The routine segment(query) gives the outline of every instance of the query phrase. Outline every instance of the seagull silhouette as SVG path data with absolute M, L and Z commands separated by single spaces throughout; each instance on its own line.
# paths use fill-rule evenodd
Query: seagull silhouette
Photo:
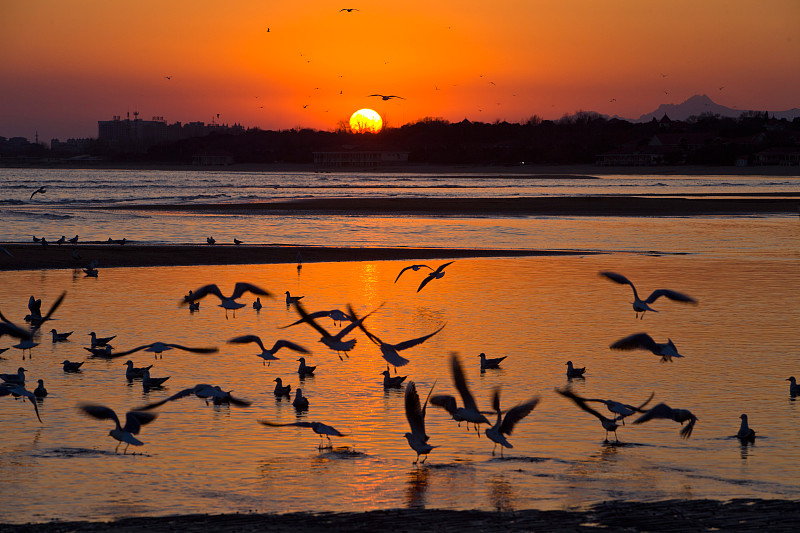
M 406 271 L 410 269 L 416 272 L 422 268 L 426 268 L 430 270 L 433 270 L 433 268 L 427 265 L 421 264 L 416 264 L 405 267 L 401 270 L 397 276 L 396 280 L 395 278 L 395 283 L 399 280 L 400 276 Z
M 444 269 L 455 261 L 451 261 L 441 265 L 431 272 L 421 283 L 418 288 L 416 292 L 420 292 L 429 282 L 435 279 L 441 279 L 445 274 Z
M 684 422 L 689 421 L 689 423 L 683 427 L 680 433 L 682 438 L 687 439 L 691 436 L 695 424 L 698 419 L 695 415 L 688 410 L 684 409 L 674 409 L 663 403 L 659 403 L 640 417 L 635 420 L 632 424 L 640 424 L 653 419 L 669 419 L 683 424 Z
M 476 403 L 469 389 L 464 372 L 459 359 L 455 352 L 451 356 L 451 371 L 454 384 L 462 399 L 463 407 L 458 407 L 455 398 L 450 395 L 437 395 L 430 398 L 431 404 L 446 409 L 457 422 L 466 421 L 469 428 L 469 423 L 474 424 L 476 431 L 479 431 L 478 424 L 489 424 L 489 421 L 482 412 L 478 410 Z
M 276 423 L 264 420 L 259 420 L 258 422 L 263 425 L 271 427 L 284 427 L 291 426 L 312 428 L 311 429 L 320 436 L 320 440 L 319 449 L 328 448 L 332 448 L 330 436 L 336 436 L 343 437 L 347 435 L 341 433 L 332 426 L 319 422 L 305 422 L 283 423 Z M 328 447 L 323 446 L 322 436 L 325 436 L 328 440 Z
M 178 344 L 158 342 L 152 342 L 154 343 L 145 344 L 129 350 L 115 353 L 114 356 L 117 357 L 124 356 L 142 350 L 154 353 L 156 357 L 160 355 L 165 351 L 176 349 L 193 353 L 204 354 L 215 353 L 219 351 L 219 349 L 215 347 L 207 348 L 195 348 L 183 346 Z
M 609 418 L 594 410 L 586 404 L 586 400 L 569 390 L 565 389 L 556 389 L 556 392 L 565 397 L 571 400 L 580 408 L 598 418 L 606 432 L 604 442 L 608 442 L 608 432 L 613 432 L 615 436 L 615 441 L 619 442 L 616 432 L 619 426 L 617 423 L 618 418 Z
M 43 194 L 47 192 L 46 186 L 41 186 L 43 187 L 40 187 L 30 195 L 30 199 L 32 200 L 34 195 L 38 193 Z
M 502 412 L 500 408 L 500 396 L 499 389 L 495 389 L 493 394 L 492 405 L 497 414 L 496 423 L 491 427 L 484 430 L 487 437 L 495 443 L 493 448 L 492 455 L 495 455 L 495 449 L 499 443 L 501 447 L 501 458 L 503 455 L 503 448 L 514 448 L 504 435 L 511 435 L 515 425 L 533 411 L 540 401 L 539 397 L 532 398 L 526 402 L 517 405 L 507 411 L 505 417 L 502 417 Z
M 123 453 L 126 453 L 129 445 L 142 446 L 144 443 L 135 437 L 140 431 L 142 426 L 152 422 L 159 415 L 152 413 L 147 413 L 136 411 L 130 411 L 126 413 L 126 424 L 122 426 L 116 413 L 112 409 L 102 405 L 84 403 L 79 405 L 79 409 L 84 413 L 97 419 L 104 420 L 109 419 L 115 421 L 115 428 L 110 431 L 109 435 L 120 442 L 115 449 L 116 454 L 121 443 L 125 442 L 126 446 Z
M 401 96 L 391 95 L 373 94 L 368 96 L 369 97 L 380 97 L 383 101 L 387 101 L 393 98 L 404 99 L 406 98 L 400 97 Z
M 301 317 L 301 321 L 282 327 L 282 329 L 301 322 L 305 322 L 315 329 L 323 336 L 319 340 L 328 347 L 338 353 L 352 351 L 358 339 L 343 340 L 345 336 L 362 323 L 371 313 L 366 315 L 360 319 L 353 318 L 353 321 L 341 330 L 336 335 L 332 335 L 314 320 L 306 311 L 300 302 L 296 300 L 293 304 L 298 313 Z
M 419 463 L 420 454 L 426 456 L 422 461 L 423 464 L 427 458 L 429 453 L 436 447 L 428 444 L 429 437 L 426 433 L 425 424 L 425 417 L 427 404 L 433 390 L 435 383 L 431 388 L 425 401 L 424 405 L 420 406 L 420 400 L 417 392 L 415 383 L 411 381 L 406 386 L 404 402 L 406 417 L 411 431 L 404 434 L 410 447 L 417 453 L 417 457 L 413 464 Z
M 306 348 L 287 340 L 277 340 L 271 348 L 267 349 L 260 338 L 255 335 L 243 335 L 231 339 L 226 342 L 236 344 L 255 343 L 261 348 L 262 352 L 257 355 L 263 359 L 263 365 L 273 360 L 279 360 L 274 354 L 282 348 L 287 348 L 305 354 L 311 353 Z
M 667 339 L 667 343 L 656 343 L 647 333 L 637 333 L 616 341 L 610 345 L 610 349 L 621 350 L 629 350 L 642 349 L 651 351 L 654 354 L 661 357 L 661 362 L 671 362 L 673 357 L 680 358 L 685 357 L 678 353 L 677 349 L 671 339 Z
M 606 271 L 601 271 L 600 275 L 605 277 L 619 284 L 629 284 L 633 291 L 634 299 L 632 305 L 638 319 L 640 312 L 642 319 L 646 311 L 658 312 L 647 305 L 656 301 L 659 297 L 663 296 L 674 301 L 697 304 L 696 300 L 684 294 L 668 289 L 658 289 L 652 292 L 645 300 L 641 300 L 634 285 L 629 279 L 622 275 L 614 272 Z
M 747 414 L 740 414 L 741 424 L 736 436 L 743 443 L 751 443 L 755 441 L 755 431 L 749 427 L 748 422 L 748 418 Z
M 236 406 L 245 407 L 249 406 L 252 402 L 234 397 L 229 393 L 233 391 L 224 391 L 218 386 L 207 384 L 198 384 L 192 387 L 184 389 L 173 395 L 165 399 L 136 408 L 136 411 L 148 411 L 156 408 L 168 402 L 194 395 L 206 401 L 207 404 L 210 399 L 215 404 L 232 404 Z
M 183 305 L 199 300 L 210 294 L 217 296 L 221 302 L 218 307 L 223 307 L 226 311 L 226 319 L 228 309 L 232 309 L 235 317 L 235 310 L 245 306 L 246 305 L 235 301 L 240 297 L 247 292 L 268 297 L 272 297 L 271 293 L 255 285 L 244 282 L 237 282 L 234 286 L 233 293 L 229 296 L 223 295 L 216 284 L 210 284 L 203 286 L 195 291 L 184 297 L 180 304 Z
M 349 13 L 355 11 L 360 11 L 359 9 L 355 8 L 343 8 L 338 12 L 342 12 L 345 11 Z
M 38 420 L 42 422 L 38 409 L 38 406 L 36 400 L 36 395 L 32 392 L 28 391 L 23 385 L 11 383 L 0 384 L 0 397 L 8 395 L 11 395 L 16 398 L 19 397 L 23 397 L 29 400 L 33 406 Z M 42 380 L 39 380 L 41 385 Z M 46 391 L 44 393 L 46 396 Z

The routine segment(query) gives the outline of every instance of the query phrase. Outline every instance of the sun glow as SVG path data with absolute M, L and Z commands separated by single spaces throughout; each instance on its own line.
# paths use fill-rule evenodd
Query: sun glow
M 351 115 L 349 122 L 351 131 L 355 133 L 377 133 L 381 131 L 383 123 L 381 116 L 378 113 L 371 109 L 360 109 Z

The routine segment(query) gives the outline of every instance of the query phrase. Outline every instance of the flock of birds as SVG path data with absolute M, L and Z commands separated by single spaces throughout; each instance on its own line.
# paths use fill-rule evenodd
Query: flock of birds
M 485 424 L 484 434 L 503 455 L 503 448 L 514 448 L 509 440 L 516 425 L 529 415 L 541 401 L 538 395 L 505 410 L 501 409 L 499 388 L 492 391 L 491 410 L 481 410 L 470 390 L 460 358 L 454 352 L 450 357 L 450 372 L 458 397 L 448 394 L 434 394 L 435 381 L 422 402 L 415 381 L 409 380 L 405 386 L 404 409 L 410 431 L 404 434 L 409 446 L 417 454 L 414 464 L 423 463 L 436 446 L 430 443 L 425 424 L 428 405 L 445 410 L 459 426 L 463 423 L 480 434 L 480 426 Z M 308 312 L 301 301 L 304 297 L 285 292 L 286 307 L 295 309 L 299 319 L 279 330 L 304 324 L 320 334 L 319 342 L 343 360 L 358 342 L 354 335 L 358 329 L 377 347 L 386 364 L 386 370 L 382 372 L 384 388 L 401 388 L 408 376 L 397 376 L 397 368 L 410 363 L 401 353 L 423 343 L 440 332 L 446 323 L 427 335 L 394 343 L 385 341 L 368 328 L 368 320 L 381 306 L 359 317 L 351 305 L 346 312 L 337 309 Z M 574 379 L 585 379 L 586 367 L 580 368 L 566 361 L 568 385 L 555 392 L 574 403 L 579 409 L 597 418 L 605 432 L 605 443 L 612 432 L 619 443 L 616 432 L 629 416 L 638 415 L 631 423 L 640 424 L 659 418 L 681 423 L 680 437 L 689 438 L 698 420 L 697 416 L 687 409 L 677 409 L 663 403 L 647 408 L 654 394 L 636 406 L 606 398 L 585 398 L 575 393 L 569 385 Z M 192 396 L 217 404 L 249 406 L 251 401 L 235 397 L 218 385 L 200 383 L 157 401 L 137 407 L 125 413 L 124 425 L 115 410 L 100 404 L 82 403 L 77 407 L 87 416 L 115 423 L 109 435 L 118 442 L 115 453 L 122 444 L 138 446 L 144 444 L 136 437 L 143 426 L 154 421 L 158 415 L 153 410 L 169 402 Z M 0 338 L 7 336 L 18 340 L 12 347 L 21 350 L 23 359 L 37 344 L 39 331 L 53 316 L 65 299 L 65 293 L 57 298 L 46 313 L 42 314 L 42 301 L 30 296 L 25 326 L 15 324 L 0 313 Z M 229 294 L 224 294 L 216 284 L 208 284 L 192 291 L 180 300 L 179 305 L 197 308 L 204 298 L 214 296 L 226 313 L 247 306 L 239 300 L 247 294 L 258 296 L 252 307 L 258 312 L 262 306 L 260 297 L 273 297 L 270 292 L 252 283 L 238 282 Z M 217 347 L 191 347 L 159 341 L 117 351 L 110 344 L 117 336 L 101 337 L 90 331 L 88 351 L 91 357 L 112 360 L 138 352 L 153 353 L 156 359 L 169 349 L 201 354 L 219 352 Z M 301 379 L 314 374 L 316 366 L 307 365 L 305 357 L 311 351 L 291 340 L 279 339 L 267 344 L 258 335 L 247 334 L 228 339 L 229 344 L 254 344 L 264 365 L 279 360 L 278 353 L 299 353 L 297 373 Z M 40 422 L 39 404 L 48 394 L 41 378 L 33 391 L 26 389 L 26 369 L 20 366 L 17 372 L 0 374 L 0 395 L 29 400 Z M 658 312 L 650 306 L 662 297 L 678 302 L 696 304 L 693 298 L 673 290 L 657 289 L 642 301 L 633 283 L 620 273 L 603 271 L 599 275 L 613 282 L 631 286 L 634 299 L 632 304 L 636 318 L 641 319 L 646 312 Z M 683 357 L 669 338 L 666 343 L 655 342 L 647 333 L 638 333 L 611 343 L 612 350 L 647 350 L 666 362 Z M 267 427 L 307 427 L 320 436 L 319 449 L 331 447 L 330 437 L 345 435 L 330 425 L 316 420 L 287 423 L 258 420 Z M 169 377 L 151 377 L 151 366 L 135 367 L 132 359 L 123 363 L 127 380 L 141 380 L 144 390 L 160 390 Z M 394 283 L 407 271 L 429 270 L 416 292 L 433 281 L 442 279 L 451 261 L 434 268 L 423 264 L 414 264 L 401 269 Z M 755 432 L 749 427 L 747 414 L 741 414 L 740 428 L 736 435 L 744 443 L 755 442 Z M 489 358 L 482 352 L 479 356 L 481 372 L 498 368 L 506 357 Z M 275 399 L 291 398 L 293 389 L 278 376 L 274 390 Z M 296 387 L 292 404 L 299 414 L 309 409 L 309 399 Z M 62 361 L 63 372 L 79 372 L 84 361 Z M 52 343 L 68 341 L 73 332 L 61 332 L 51 328 Z M 800 387 L 794 377 L 789 377 L 791 397 L 800 394 Z M 319 322 L 329 318 L 339 330 L 331 331 Z M 604 404 L 609 414 L 604 414 L 594 409 L 590 404 Z

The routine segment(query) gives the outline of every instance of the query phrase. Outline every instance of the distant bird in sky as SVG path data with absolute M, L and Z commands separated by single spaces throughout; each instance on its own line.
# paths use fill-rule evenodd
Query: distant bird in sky
M 126 453 L 129 445 L 141 446 L 145 444 L 133 436 L 140 432 L 142 426 L 154 421 L 158 415 L 153 413 L 148 413 L 137 411 L 130 411 L 126 413 L 126 421 L 124 426 L 121 426 L 120 421 L 117 415 L 112 409 L 102 405 L 84 403 L 79 405 L 79 409 L 84 413 L 97 419 L 104 420 L 109 419 L 115 421 L 115 428 L 110 431 L 109 435 L 120 442 L 115 449 L 116 454 L 121 443 L 125 442 L 126 446 L 123 453 Z
M 338 12 L 342 12 L 345 11 L 349 13 L 355 11 L 360 11 L 359 9 L 355 8 L 343 8 Z
M 500 364 L 507 356 L 495 358 L 487 358 L 485 353 L 481 352 L 479 356 L 481 360 L 481 371 L 485 371 L 487 369 L 498 369 Z
M 574 367 L 572 361 L 568 361 L 564 364 L 568 367 L 566 372 L 567 378 L 571 380 L 571 379 L 576 378 L 584 379 L 584 374 L 586 371 L 586 367 L 582 367 L 580 368 Z
M 319 449 L 328 448 L 332 448 L 330 436 L 336 436 L 343 437 L 347 435 L 341 433 L 332 426 L 319 422 L 305 422 L 283 423 L 276 423 L 264 420 L 259 420 L 258 422 L 263 425 L 271 427 L 284 427 L 291 426 L 311 428 L 316 434 L 320 435 L 320 440 Z M 324 447 L 322 439 L 324 435 L 328 440 L 328 446 Z
M 263 358 L 263 365 L 273 360 L 279 360 L 274 354 L 282 348 L 290 349 L 300 353 L 307 354 L 311 352 L 307 349 L 291 341 L 281 339 L 276 341 L 270 349 L 266 348 L 263 343 L 260 337 L 255 335 L 243 335 L 231 339 L 226 342 L 236 344 L 256 343 L 262 352 L 256 356 Z
M 429 453 L 436 447 L 428 444 L 429 437 L 426 433 L 425 424 L 425 417 L 427 404 L 435 385 L 431 387 L 424 404 L 420 407 L 420 400 L 417 392 L 415 383 L 412 381 L 407 384 L 405 392 L 404 403 L 406 417 L 411 431 L 404 434 L 410 447 L 417 453 L 417 457 L 413 464 L 417 464 L 421 455 L 425 456 L 421 463 L 424 463 Z
M 446 409 L 457 422 L 466 421 L 468 427 L 471 422 L 475 427 L 476 431 L 479 431 L 478 424 L 490 424 L 490 422 L 478 408 L 474 399 L 469 389 L 464 372 L 459 359 L 454 352 L 451 356 L 451 371 L 454 384 L 462 399 L 463 407 L 458 407 L 455 398 L 450 395 L 436 395 L 431 398 L 431 404 Z
M 667 343 L 657 343 L 646 333 L 637 333 L 616 341 L 610 345 L 610 349 L 621 350 L 629 350 L 642 349 L 651 351 L 654 354 L 661 357 L 661 362 L 672 362 L 672 357 L 680 358 L 685 357 L 678 353 L 677 349 L 671 339 L 667 339 Z
M 422 268 L 426 268 L 430 270 L 433 270 L 433 268 L 427 265 L 421 264 L 416 264 L 405 267 L 401 270 L 397 276 L 396 280 L 395 278 L 395 283 L 399 280 L 400 276 L 406 271 L 410 269 L 416 272 Z
M 431 272 L 421 283 L 418 288 L 416 292 L 420 292 L 429 282 L 435 279 L 441 279 L 445 274 L 444 269 L 455 261 L 451 261 L 441 265 Z
M 412 339 L 395 344 L 391 344 L 383 341 L 374 334 L 368 331 L 363 324 L 363 319 L 358 320 L 352 307 L 349 307 L 350 315 L 354 317 L 358 323 L 361 329 L 374 344 L 378 345 L 384 359 L 390 364 L 395 367 L 400 367 L 407 364 L 409 360 L 401 356 L 398 352 L 402 351 L 421 344 L 441 331 L 446 324 L 429 334 L 418 338 Z
M 183 298 L 180 305 L 184 305 L 201 299 L 210 294 L 217 296 L 221 302 L 218 307 L 223 307 L 226 311 L 226 319 L 228 309 L 233 310 L 235 318 L 235 310 L 245 306 L 246 305 L 235 301 L 246 292 L 271 297 L 271 293 L 255 285 L 244 282 L 237 282 L 234 287 L 233 293 L 229 296 L 223 295 L 216 284 L 208 284 L 192 292 Z
M 755 441 L 755 431 L 749 427 L 748 422 L 748 418 L 747 414 L 741 414 L 740 416 L 741 422 L 740 427 L 737 433 L 737 438 L 744 443 L 751 443 Z
M 605 435 L 604 442 L 608 442 L 608 432 L 613 432 L 615 436 L 615 441 L 619 442 L 616 432 L 619 426 L 617 423 L 618 418 L 609 418 L 594 410 L 586 404 L 586 400 L 569 390 L 565 389 L 556 389 L 556 392 L 569 399 L 575 403 L 578 407 L 594 416 L 600 420 L 601 424 L 606 431 Z
M 499 389 L 495 389 L 493 393 L 492 406 L 497 415 L 496 423 L 491 427 L 484 430 L 487 437 L 495 443 L 493 448 L 492 455 L 495 455 L 495 449 L 499 443 L 501 447 L 501 457 L 503 456 L 503 447 L 514 448 L 507 439 L 506 435 L 510 436 L 515 425 L 533 411 L 540 401 L 539 397 L 535 397 L 521 404 L 515 406 L 507 411 L 504 418 L 500 406 Z
M 40 193 L 38 194 L 43 194 L 47 192 L 47 190 L 46 186 L 41 186 L 43 187 L 40 187 L 30 195 L 30 199 L 32 200 L 35 194 Z
M 387 101 L 393 98 L 404 99 L 406 98 L 402 98 L 404 97 L 393 95 L 372 94 L 367 97 L 380 97 L 383 101 Z
M 663 402 L 655 406 L 633 422 L 633 424 L 640 424 L 653 419 L 668 419 L 678 422 L 682 424 L 688 421 L 689 423 L 684 426 L 680 432 L 682 438 L 687 439 L 691 436 L 695 424 L 698 419 L 695 415 L 688 410 L 684 409 L 673 409 Z
M 654 302 L 662 296 L 674 301 L 697 304 L 695 299 L 679 292 L 667 289 L 659 289 L 655 290 L 648 296 L 646 300 L 641 300 L 634 285 L 629 279 L 622 275 L 614 272 L 606 271 L 601 271 L 600 275 L 605 277 L 618 284 L 627 284 L 632 288 L 634 297 L 633 307 L 638 319 L 640 312 L 642 319 L 646 311 L 658 312 L 647 305 Z

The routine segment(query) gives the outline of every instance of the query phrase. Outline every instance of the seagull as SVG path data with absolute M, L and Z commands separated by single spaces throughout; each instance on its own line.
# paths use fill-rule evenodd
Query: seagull
M 42 299 L 36 299 L 32 294 L 29 298 L 28 305 L 27 305 L 30 312 L 25 318 L 25 321 L 29 322 L 33 325 L 40 324 L 42 318 L 41 309 Z
M 77 244 L 79 236 L 77 234 L 72 238 L 68 239 L 68 243 L 69 242 L 72 244 Z
M 301 378 L 305 376 L 311 375 L 312 376 L 317 366 L 310 366 L 306 365 L 305 358 L 301 356 L 297 361 L 301 362 L 300 363 L 298 368 L 298 372 Z
M 244 242 L 236 238 L 234 238 L 233 241 L 236 246 L 240 245 Z
M 667 289 L 660 289 L 654 290 L 646 300 L 641 300 L 633 283 L 624 276 L 615 272 L 605 271 L 600 271 L 601 275 L 619 284 L 627 284 L 632 288 L 634 297 L 633 307 L 638 319 L 641 312 L 641 318 L 643 318 L 645 311 L 658 312 L 647 305 L 656 301 L 659 297 L 664 296 L 673 301 L 684 302 L 694 304 L 699 303 L 694 299 L 681 293 Z
M 308 318 L 312 319 L 325 318 L 331 318 L 333 321 L 335 326 L 340 324 L 345 321 L 352 322 L 354 318 L 338 309 L 334 309 L 327 311 L 319 311 L 311 313 L 308 313 Z M 284 327 L 288 327 L 306 322 L 306 319 L 302 318 Z
M 43 379 L 39 379 L 37 380 L 38 384 L 35 390 L 34 388 L 33 395 L 37 398 L 43 398 L 47 396 L 48 392 L 44 386 L 44 384 Z
M 294 305 L 302 320 L 289 325 L 291 326 L 300 322 L 306 322 L 321 334 L 320 342 L 338 353 L 352 351 L 358 339 L 350 339 L 344 342 L 343 338 L 362 323 L 369 315 L 368 314 L 360 319 L 353 317 L 353 321 L 341 330 L 336 335 L 332 335 L 314 320 L 305 310 L 300 302 L 294 302 Z M 284 326 L 282 329 L 289 326 Z
M 467 422 L 467 426 L 472 422 L 475 426 L 477 432 L 480 423 L 490 424 L 489 420 L 478 409 L 474 398 L 469 390 L 463 370 L 457 355 L 454 352 L 451 356 L 451 370 L 455 386 L 462 399 L 463 407 L 458 407 L 455 398 L 450 395 L 441 395 L 433 396 L 430 400 L 433 405 L 445 408 L 450 413 L 454 420 L 459 422 L 463 421 Z
M 145 444 L 133 436 L 140 432 L 142 426 L 152 422 L 157 416 L 157 414 L 137 411 L 130 411 L 126 413 L 126 421 L 124 426 L 121 426 L 118 416 L 112 409 L 102 405 L 96 404 L 81 403 L 78 408 L 84 413 L 99 420 L 112 419 L 115 423 L 115 428 L 110 431 L 109 435 L 120 442 L 115 449 L 115 454 L 123 441 L 127 444 L 123 453 L 126 453 L 129 445 L 141 446 Z
M 383 371 L 381 374 L 384 376 L 383 381 L 383 388 L 399 388 L 408 376 L 396 376 L 392 377 L 387 366 L 387 370 Z
M 207 237 L 207 244 L 212 245 L 214 245 L 216 241 L 212 236 L 208 236 L 210 237 Z
M 755 431 L 749 427 L 748 422 L 748 418 L 747 414 L 740 414 L 741 424 L 736 436 L 743 443 L 751 443 L 755 441 Z
M 184 389 L 173 395 L 165 399 L 138 407 L 135 411 L 148 411 L 156 408 L 168 402 L 193 395 L 205 400 L 208 405 L 209 398 L 215 405 L 226 404 L 232 404 L 236 406 L 245 407 L 249 406 L 252 402 L 234 397 L 229 393 L 233 391 L 224 391 L 218 386 L 207 384 L 198 384 L 192 387 Z
M 504 418 L 500 407 L 499 389 L 495 389 L 493 394 L 492 405 L 497 414 L 496 423 L 491 427 L 484 430 L 487 437 L 495 443 L 493 448 L 492 455 L 495 455 L 495 450 L 498 444 L 501 444 L 501 458 L 503 455 L 503 447 L 514 448 L 508 441 L 505 435 L 511 435 L 515 425 L 533 411 L 540 401 L 539 397 L 532 398 L 526 402 L 519 404 L 507 411 Z
M 487 358 L 485 353 L 480 353 L 479 356 L 481 360 L 481 370 L 482 372 L 488 369 L 495 369 L 499 368 L 499 365 L 507 356 L 496 358 Z
M 686 420 L 690 422 L 679 431 L 682 438 L 687 439 L 691 436 L 694 426 L 698 418 L 688 410 L 684 409 L 674 409 L 663 403 L 659 403 L 640 417 L 635 420 L 632 424 L 640 424 L 655 418 L 669 419 L 683 424 Z
M 31 341 L 38 330 L 43 323 L 50 319 L 53 314 L 61 304 L 67 292 L 63 292 L 51 306 L 46 315 L 36 320 L 32 320 L 30 329 L 21 327 L 13 323 L 0 313 L 0 338 L 5 335 L 24 340 Z
M 145 367 L 134 367 L 134 363 L 129 359 L 123 366 L 127 366 L 125 374 L 127 379 L 131 380 L 137 378 L 141 378 L 144 376 L 144 372 L 149 370 L 154 365 L 150 365 Z
M 428 444 L 429 437 L 426 433 L 425 426 L 425 417 L 427 404 L 433 390 L 432 386 L 425 401 L 424 405 L 420 408 L 420 400 L 417 392 L 415 383 L 411 380 L 406 386 L 404 403 L 406 416 L 411 430 L 404 435 L 407 440 L 410 447 L 417 453 L 417 457 L 413 464 L 419 463 L 420 454 L 426 457 L 421 461 L 424 463 L 429 453 L 436 447 Z
M 90 353 L 92 357 L 96 357 L 110 359 L 114 358 L 118 356 L 117 354 L 112 354 L 112 349 L 113 349 L 111 345 L 106 345 L 102 347 L 83 347 Z
M 91 337 L 91 347 L 100 347 L 105 346 L 112 340 L 116 337 L 116 335 L 109 337 L 98 337 L 94 331 L 89 333 Z
M 270 349 L 267 349 L 260 338 L 255 335 L 243 335 L 231 339 L 226 342 L 231 343 L 240 344 L 251 343 L 255 343 L 261 348 L 262 352 L 257 355 L 263 359 L 263 364 L 273 360 L 279 360 L 274 354 L 282 348 L 287 348 L 307 355 L 310 351 L 299 345 L 290 341 L 281 339 L 276 341 Z
M 566 366 L 568 366 L 566 373 L 568 379 L 579 378 L 584 380 L 584 374 L 586 370 L 586 367 L 578 368 L 573 367 L 572 361 L 567 361 Z
M 197 302 L 190 302 L 189 305 L 189 309 L 190 313 L 192 313 L 196 311 L 199 311 L 200 307 L 200 303 L 199 301 Z
M 142 373 L 142 381 L 143 387 L 146 391 L 151 388 L 158 388 L 162 387 L 165 382 L 170 378 L 170 376 L 154 378 L 150 377 L 149 369 L 144 369 Z
M 794 376 L 792 376 L 788 378 L 787 377 L 786 381 L 790 381 L 790 385 L 789 390 L 791 396 L 793 397 L 799 395 L 800 395 L 800 385 L 797 384 L 796 379 Z
M 610 412 L 618 415 L 615 420 L 619 421 L 621 420 L 623 425 L 625 425 L 624 419 L 636 412 L 645 413 L 644 407 L 651 401 L 654 396 L 652 392 L 647 400 L 637 407 L 612 400 L 598 399 L 592 399 L 584 398 L 583 402 L 597 402 L 604 403 Z
M 93 277 L 97 278 L 99 273 L 99 271 L 93 266 L 88 266 L 83 269 L 83 270 L 85 274 L 85 277 Z
M 286 294 L 285 301 L 287 306 L 294 303 L 299 302 L 300 299 L 304 298 L 304 296 L 291 296 L 289 291 L 285 291 L 285 296 Z
M 583 410 L 591 414 L 600 420 L 601 424 L 606 432 L 604 442 L 608 443 L 608 432 L 613 432 L 615 436 L 615 441 L 619 442 L 616 432 L 619 426 L 617 423 L 618 418 L 611 419 L 599 413 L 587 405 L 585 399 L 566 389 L 556 389 L 556 392 L 571 400 L 579 407 Z
M 399 96 L 393 95 L 371 94 L 373 95 L 368 95 L 368 97 L 380 97 L 383 101 L 387 101 L 393 98 L 404 99 L 406 98 L 404 98 Z
M 81 367 L 84 363 L 83 361 L 79 362 L 72 362 L 68 360 L 64 360 L 62 363 L 64 373 L 65 372 L 79 372 Z
M 23 360 L 25 357 L 25 350 L 29 350 L 29 358 L 33 356 L 31 352 L 32 348 L 38 346 L 40 343 L 35 342 L 31 339 L 22 339 L 19 343 L 12 346 L 13 347 L 22 350 Z
M 253 309 L 257 311 L 257 312 L 261 310 L 262 308 L 263 307 L 261 302 L 260 301 L 260 297 L 257 297 L 255 301 L 254 301 L 252 305 Z
M 290 396 L 291 386 L 290 384 L 284 386 L 280 377 L 275 378 L 276 385 L 273 392 L 276 397 L 281 397 L 286 396 L 287 398 Z
M 406 271 L 410 269 L 416 272 L 422 268 L 428 268 L 429 270 L 433 270 L 433 268 L 427 265 L 421 264 L 415 264 L 404 268 L 400 271 L 396 279 L 395 278 L 395 283 L 399 280 L 400 276 Z
M 0 397 L 8 395 L 11 395 L 16 398 L 21 397 L 27 398 L 33 404 L 37 418 L 41 423 L 42 421 L 39 414 L 38 407 L 35 394 L 24 388 L 24 385 L 8 383 L 0 384 Z
M 359 324 L 360 328 L 374 344 L 378 345 L 383 357 L 387 362 L 395 367 L 401 367 L 407 364 L 409 360 L 401 356 L 398 352 L 419 345 L 438 333 L 444 328 L 446 324 L 442 325 L 440 328 L 430 334 L 418 338 L 412 339 L 395 344 L 386 343 L 376 336 L 368 331 L 363 325 L 363 319 L 360 320 L 356 319 Z M 356 315 L 351 306 L 349 309 L 350 313 L 355 319 Z
M 24 387 L 25 381 L 25 375 L 26 369 L 22 367 L 19 367 L 17 373 L 13 374 L 5 374 L 7 373 L 0 374 L 0 378 L 6 383 L 13 385 L 19 385 Z
M 43 194 L 47 192 L 46 187 L 47 186 L 42 186 L 40 187 L 30 195 L 30 200 L 32 200 L 34 195 L 38 193 Z
M 295 409 L 299 411 L 303 410 L 307 410 L 309 406 L 309 402 L 307 398 L 302 395 L 302 389 L 298 388 L 295 392 L 296 392 L 295 397 L 292 404 Z
M 246 292 L 250 292 L 257 295 L 272 296 L 268 291 L 249 283 L 243 282 L 237 282 L 234 287 L 233 293 L 229 296 L 224 296 L 216 284 L 209 284 L 204 286 L 184 297 L 180 305 L 187 304 L 201 299 L 210 294 L 217 296 L 222 302 L 218 305 L 226 310 L 226 319 L 228 309 L 233 310 L 235 318 L 235 310 L 245 306 L 246 305 L 235 301 Z
M 436 279 L 440 279 L 445 275 L 444 269 L 455 261 L 451 261 L 441 265 L 436 269 L 430 273 L 428 275 L 421 283 L 418 288 L 416 292 L 420 292 L 431 280 Z
M 56 242 L 57 245 L 61 245 L 65 243 L 66 242 L 66 238 L 65 235 L 62 235 Z
M 58 342 L 67 341 L 69 336 L 73 333 L 73 331 L 60 333 L 55 329 L 51 329 L 50 331 L 52 335 L 52 342 Z
M 656 343 L 647 333 L 637 333 L 619 340 L 610 345 L 610 349 L 623 350 L 645 349 L 650 351 L 654 354 L 661 357 L 661 362 L 672 362 L 672 357 L 680 358 L 685 357 L 678 353 L 677 349 L 671 339 L 667 339 L 667 343 Z
M 293 426 L 310 428 L 320 436 L 320 440 L 319 449 L 328 448 L 332 448 L 330 437 L 332 435 L 342 437 L 346 436 L 331 426 L 320 422 L 305 422 L 283 423 L 275 423 L 264 420 L 259 420 L 258 422 L 263 425 L 271 427 L 280 427 Z M 324 447 L 322 443 L 323 434 L 328 440 L 328 446 Z
M 338 12 L 342 12 L 345 11 L 349 13 L 353 11 L 360 11 L 359 9 L 355 8 L 343 8 Z

